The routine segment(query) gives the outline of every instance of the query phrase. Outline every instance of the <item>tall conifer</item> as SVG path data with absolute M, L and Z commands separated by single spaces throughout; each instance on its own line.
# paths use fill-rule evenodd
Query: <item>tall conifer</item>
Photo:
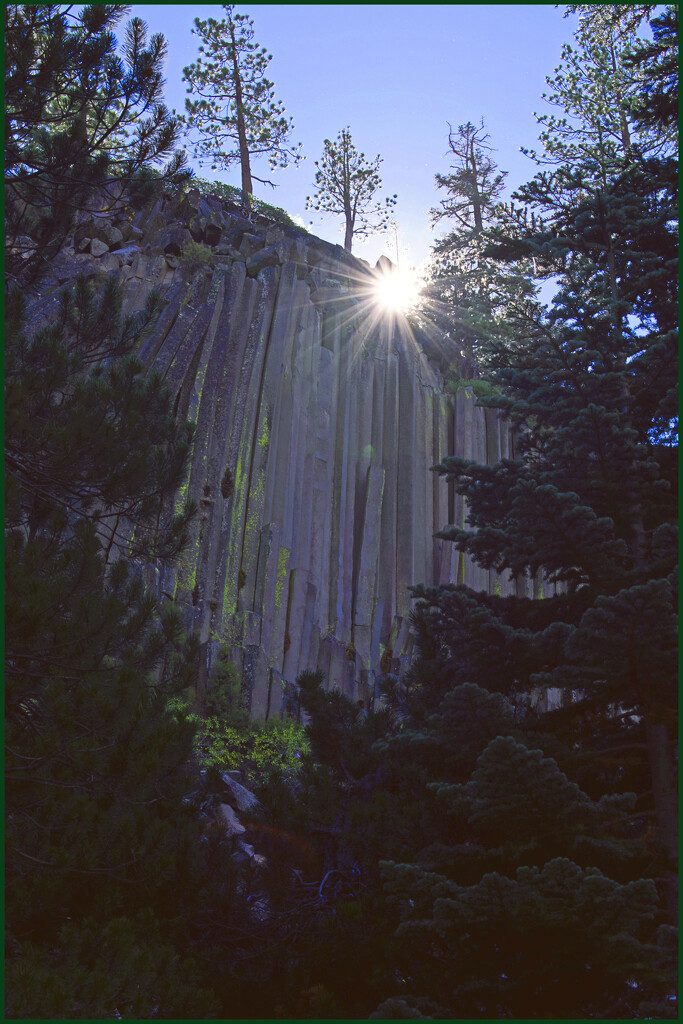
M 488 235 L 488 258 L 503 262 L 531 258 L 559 283 L 551 309 L 511 333 L 483 314 L 475 342 L 482 375 L 495 386 L 479 403 L 503 411 L 515 428 L 520 459 L 486 467 L 451 456 L 436 468 L 467 499 L 468 523 L 441 533 L 483 566 L 510 575 L 522 594 L 526 578 L 544 584 L 544 601 L 476 594 L 464 587 L 418 588 L 424 654 L 413 683 L 427 692 L 431 680 L 472 682 L 506 693 L 534 719 L 540 746 L 554 745 L 567 773 L 596 801 L 633 791 L 631 811 L 610 829 L 634 844 L 631 859 L 602 862 L 595 846 L 586 865 L 601 865 L 610 878 L 657 885 L 660 903 L 656 913 L 652 886 L 638 929 L 650 918 L 663 923 L 649 962 L 664 964 L 674 905 L 675 807 L 673 753 L 676 695 L 674 402 L 675 388 L 675 176 L 669 124 L 657 131 L 641 100 L 661 77 L 657 67 L 640 65 L 640 76 L 633 76 L 631 58 L 640 51 L 631 8 L 576 7 L 581 18 L 577 49 L 569 48 L 550 86 L 563 115 L 543 117 L 541 171 L 516 195 L 541 221 L 535 225 L 525 213 L 517 214 L 515 231 L 497 224 Z M 625 962 L 620 987 L 587 998 L 622 1014 L 637 1013 L 638 997 L 650 1007 L 649 968 L 629 995 Z M 495 793 L 504 791 L 508 756 L 489 763 Z M 663 1001 L 658 1012 L 671 1016 L 671 1005 Z M 569 844 L 564 855 L 581 862 Z M 530 1006 L 511 1012 L 538 1015 Z
M 184 1017 L 211 1012 L 211 999 L 189 954 L 188 927 L 180 923 L 196 893 L 189 880 L 202 873 L 199 820 L 188 803 L 193 723 L 168 701 L 195 679 L 196 651 L 173 604 L 161 609 L 148 585 L 161 561 L 174 557 L 183 545 L 192 506 L 175 513 L 171 503 L 193 441 L 190 425 L 176 422 L 160 378 L 145 378 L 133 353 L 159 314 L 159 295 L 152 292 L 144 309 L 123 318 L 117 283 L 78 279 L 63 291 L 54 318 L 47 323 L 27 303 L 26 288 L 58 250 L 77 213 L 118 184 L 128 186 L 174 143 L 177 128 L 158 101 L 164 38 L 155 36 L 146 49 L 144 27 L 136 18 L 129 24 L 122 63 L 109 30 L 119 12 L 108 6 L 84 8 L 71 28 L 69 12 L 52 5 L 15 5 L 7 10 L 9 63 L 6 193 L 8 197 L 10 288 L 6 304 L 5 357 L 6 838 L 7 1014 L 11 1017 Z M 183 161 L 172 159 L 166 175 L 172 179 Z M 18 234 L 30 241 L 15 252 Z
M 274 85 L 264 74 L 273 56 L 255 42 L 253 22 L 248 16 L 236 13 L 234 5 L 222 5 L 226 15 L 223 20 L 195 18 L 193 33 L 201 38 L 197 60 L 183 69 L 183 79 L 188 85 L 187 92 L 194 98 L 186 99 L 184 121 L 190 131 L 196 133 L 195 156 L 202 163 L 210 161 L 212 169 L 227 168 L 237 162 L 240 166 L 243 204 L 247 210 L 253 190 L 252 179 L 273 186 L 272 182 L 259 178 L 252 170 L 252 159 L 266 156 L 272 169 L 300 162 L 300 145 L 293 145 L 289 140 L 293 127 L 292 119 L 286 119 L 283 104 L 275 99 Z

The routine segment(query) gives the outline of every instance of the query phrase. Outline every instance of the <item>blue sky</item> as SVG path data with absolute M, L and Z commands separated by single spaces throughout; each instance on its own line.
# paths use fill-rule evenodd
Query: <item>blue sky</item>
M 292 140 L 303 143 L 304 162 L 271 174 L 266 161 L 254 165 L 255 174 L 276 181 L 278 188 L 256 185 L 255 194 L 305 221 L 310 230 L 332 242 L 343 243 L 342 220 L 305 210 L 305 199 L 313 190 L 315 160 L 321 157 L 324 137 L 333 137 L 348 123 L 356 146 L 368 156 L 382 155 L 383 194 L 398 193 L 397 220 L 402 266 L 421 264 L 440 228 L 432 229 L 428 212 L 440 200 L 433 175 L 448 171 L 448 126 L 484 118 L 499 168 L 508 171 L 509 192 L 534 174 L 534 164 L 519 152 L 520 147 L 534 147 L 538 136 L 534 112 L 549 109 L 542 97 L 546 78 L 559 63 L 562 44 L 571 41 L 577 17 L 562 17 L 566 8 L 546 5 L 329 5 L 237 4 L 237 11 L 253 18 L 256 41 L 274 55 L 267 73 L 295 126 Z M 167 106 L 183 111 L 186 93 L 181 69 L 196 59 L 199 42 L 191 33 L 194 17 L 222 19 L 221 5 L 157 4 L 132 6 L 131 13 L 140 16 L 153 32 L 161 31 L 169 42 L 165 92 Z M 373 263 L 383 253 L 394 259 L 393 233 L 354 242 L 354 253 Z M 239 165 L 215 173 L 192 163 L 201 176 L 239 185 Z

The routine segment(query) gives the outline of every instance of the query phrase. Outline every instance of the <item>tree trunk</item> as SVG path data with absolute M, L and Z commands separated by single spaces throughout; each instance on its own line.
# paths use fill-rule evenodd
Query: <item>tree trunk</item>
M 471 163 L 471 177 L 473 189 L 472 204 L 473 202 L 473 212 L 475 231 L 480 234 L 483 229 L 482 207 L 477 180 L 477 165 L 474 147 L 476 133 L 473 132 L 470 141 L 470 146 L 469 159 Z
M 352 250 L 352 240 L 354 231 L 355 217 L 355 202 L 353 209 L 351 202 L 351 173 L 349 151 L 350 137 L 345 134 L 344 139 L 343 164 L 343 202 L 346 222 L 345 225 L 345 238 L 344 247 L 350 254 Z
M 656 818 L 660 840 L 671 862 L 666 874 L 666 885 L 665 898 L 667 909 L 675 921 L 677 914 L 677 885 L 675 871 L 675 865 L 677 857 L 677 833 L 676 798 L 674 780 L 673 761 L 667 726 L 663 723 L 653 722 L 646 725 Z
M 619 89 L 616 90 L 616 107 L 620 112 L 619 117 L 620 121 L 621 137 L 624 155 L 631 156 L 631 137 L 627 118 L 623 106 L 623 98 Z M 614 41 L 610 41 L 610 54 L 613 72 L 616 76 L 618 69 L 618 65 L 613 42 Z
M 247 141 L 241 78 L 237 58 L 237 54 L 234 27 L 230 21 L 229 24 L 232 46 L 231 54 L 232 64 L 232 76 L 235 89 L 235 101 L 238 137 L 241 169 L 242 201 L 245 211 L 250 210 L 250 200 L 253 190 L 250 168 L 250 156 Z
M 344 247 L 345 250 L 351 253 L 352 249 L 353 225 L 349 214 L 346 214 L 346 223 Z

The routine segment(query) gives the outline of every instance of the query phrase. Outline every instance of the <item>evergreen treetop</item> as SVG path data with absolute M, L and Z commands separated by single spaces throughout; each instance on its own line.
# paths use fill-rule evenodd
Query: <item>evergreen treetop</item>
M 292 145 L 289 140 L 293 127 L 292 118 L 286 118 L 283 104 L 275 99 L 274 84 L 264 75 L 273 56 L 254 41 L 253 21 L 248 16 L 236 13 L 234 5 L 223 5 L 226 16 L 223 20 L 195 18 L 193 33 L 200 37 L 199 56 L 196 61 L 183 69 L 183 79 L 188 85 L 187 92 L 198 99 L 186 99 L 183 121 L 189 130 L 199 133 L 193 150 L 200 163 L 210 163 L 212 168 L 227 168 L 236 162 L 240 164 L 243 203 L 248 206 L 248 198 L 253 192 L 252 178 L 266 185 L 273 183 L 255 176 L 251 168 L 252 157 L 267 156 L 272 170 L 301 160 L 300 145 Z
M 322 161 L 316 161 L 315 194 L 307 199 L 307 208 L 343 216 L 345 221 L 345 235 L 344 248 L 351 253 L 354 235 L 365 236 L 381 230 L 387 226 L 397 196 L 385 197 L 383 203 L 375 200 L 375 193 L 381 188 L 382 182 L 378 172 L 382 160 L 378 154 L 372 161 L 367 160 L 364 153 L 359 153 L 353 143 L 349 126 L 339 132 L 335 140 L 325 139 Z

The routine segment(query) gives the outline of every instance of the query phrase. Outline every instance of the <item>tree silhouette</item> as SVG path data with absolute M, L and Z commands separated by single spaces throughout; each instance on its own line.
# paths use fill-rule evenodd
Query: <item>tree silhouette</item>
M 381 188 L 382 182 L 378 172 L 382 159 L 378 154 L 372 161 L 366 160 L 364 152 L 358 153 L 352 141 L 350 128 L 346 127 L 339 132 L 335 141 L 325 140 L 322 160 L 315 162 L 316 169 L 315 182 L 317 190 L 313 197 L 307 197 L 307 208 L 344 216 L 345 220 L 345 235 L 344 248 L 351 253 L 354 235 L 365 236 L 381 230 L 388 225 L 392 209 L 396 202 L 396 195 L 385 198 L 383 202 L 373 202 L 376 192 Z
M 293 120 L 285 117 L 283 104 L 275 99 L 272 82 L 264 76 L 272 57 L 254 41 L 253 22 L 248 16 L 237 14 L 233 5 L 223 5 L 227 17 L 221 21 L 195 19 L 193 32 L 202 39 L 197 60 L 183 69 L 183 80 L 188 83 L 188 92 L 199 98 L 186 101 L 186 113 L 183 119 L 188 128 L 198 132 L 199 138 L 194 147 L 195 156 L 203 163 L 210 162 L 212 169 L 227 168 L 236 163 L 240 164 L 243 202 L 246 208 L 253 190 L 252 179 L 273 186 L 273 182 L 257 177 L 251 170 L 251 157 L 268 156 L 271 168 L 284 167 L 301 159 L 300 148 L 289 143 Z

